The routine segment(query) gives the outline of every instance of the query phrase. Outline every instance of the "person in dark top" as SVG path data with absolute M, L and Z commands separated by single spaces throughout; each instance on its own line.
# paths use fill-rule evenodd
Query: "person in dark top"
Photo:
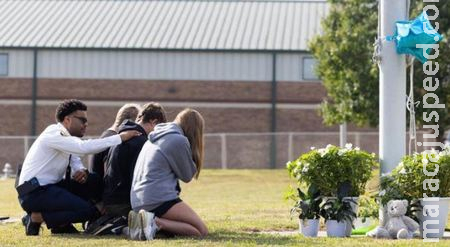
M 119 133 L 130 130 L 137 130 L 143 134 L 137 138 L 135 138 L 116 146 L 112 147 L 108 155 L 104 179 L 104 190 L 102 198 L 105 210 L 107 215 L 118 216 L 127 216 L 129 211 L 131 210 L 130 195 L 131 186 L 135 164 L 141 150 L 144 144 L 147 140 L 147 136 L 154 128 L 157 124 L 166 122 L 166 115 L 162 106 L 157 103 L 152 102 L 144 105 L 137 118 L 137 123 L 130 120 L 125 120 L 120 126 L 118 131 Z
M 111 127 L 106 130 L 101 134 L 100 138 L 111 136 L 117 134 L 119 127 L 124 120 L 129 119 L 135 121 L 140 109 L 140 106 L 136 104 L 132 104 L 128 103 L 121 107 L 117 113 L 115 121 Z M 107 156 L 109 152 L 109 147 L 103 151 L 92 156 L 89 171 L 98 174 L 98 176 L 102 178 L 104 177 L 105 165 L 108 157 Z

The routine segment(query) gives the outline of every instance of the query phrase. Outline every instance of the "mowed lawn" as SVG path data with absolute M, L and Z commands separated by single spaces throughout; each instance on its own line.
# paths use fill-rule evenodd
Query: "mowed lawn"
M 206 222 L 210 232 L 209 236 L 204 239 L 183 238 L 165 239 L 158 239 L 151 242 L 144 242 L 130 241 L 121 236 L 97 237 L 81 235 L 51 235 L 49 230 L 45 228 L 40 237 L 25 237 L 24 228 L 19 222 L 4 224 L 0 224 L 0 246 L 51 246 L 55 247 L 64 246 L 170 246 L 245 246 L 268 245 L 311 246 L 424 246 L 423 240 L 401 241 L 375 240 L 363 237 L 355 237 L 343 239 L 323 238 L 305 238 L 297 234 L 273 234 L 273 232 L 294 231 L 299 227 L 296 218 L 291 219 L 289 213 L 290 203 L 283 200 L 283 195 L 289 185 L 294 183 L 288 176 L 286 170 L 203 170 L 199 180 L 182 185 L 182 199 L 192 206 Z M 13 180 L 0 180 L 0 216 L 8 216 L 19 219 L 23 213 L 17 201 L 17 196 L 13 186 Z M 431 243 L 426 246 L 450 246 L 450 240 L 442 240 L 438 243 Z

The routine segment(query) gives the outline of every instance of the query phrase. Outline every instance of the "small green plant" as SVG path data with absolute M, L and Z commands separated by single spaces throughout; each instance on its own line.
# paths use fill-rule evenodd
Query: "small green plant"
M 351 181 L 352 189 L 349 196 L 358 196 L 364 193 L 367 181 L 371 178 L 372 172 L 378 165 L 375 154 L 370 154 L 357 148 L 352 148 L 352 144 L 348 144 L 343 148 L 332 145 L 329 145 L 325 148 L 318 149 L 312 148 L 312 150 L 302 155 L 297 159 L 287 163 L 287 169 L 291 177 L 295 178 L 299 183 L 308 186 L 312 184 L 317 185 L 323 196 L 336 196 L 336 188 L 345 181 Z
M 367 218 L 378 218 L 379 214 L 379 205 L 375 199 L 376 198 L 366 196 L 362 196 L 361 198 L 360 196 L 359 202 L 358 217 L 361 218 L 363 223 L 365 222 Z
M 346 181 L 339 186 L 337 193 L 337 198 L 329 198 L 322 203 L 321 208 L 321 215 L 326 221 L 331 220 L 335 220 L 339 222 L 347 221 L 348 222 L 352 222 L 357 216 L 353 209 L 352 204 L 356 204 L 355 201 L 348 197 L 349 193 L 351 190 L 351 186 L 350 181 Z
M 320 192 L 315 185 L 311 185 L 305 194 L 300 188 L 297 188 L 297 194 L 290 194 L 289 198 L 294 200 L 295 204 L 291 210 L 291 215 L 298 213 L 298 217 L 302 220 L 315 219 L 320 219 L 320 205 L 323 199 L 320 195 Z

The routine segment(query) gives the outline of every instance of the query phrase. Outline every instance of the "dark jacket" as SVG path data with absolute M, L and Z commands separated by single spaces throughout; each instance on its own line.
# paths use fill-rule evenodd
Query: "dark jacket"
M 105 164 L 107 160 L 110 148 L 108 148 L 103 151 L 92 156 L 91 163 L 90 172 L 92 172 L 97 173 L 99 177 L 103 178 L 104 176 Z M 108 137 L 117 134 L 115 131 L 108 129 L 101 134 L 100 138 Z
M 131 186 L 135 164 L 141 150 L 144 144 L 147 140 L 147 135 L 145 131 L 141 126 L 130 120 L 125 120 L 119 128 L 119 133 L 129 130 L 137 130 L 143 134 L 133 138 L 123 143 L 111 148 L 109 153 L 104 180 L 104 186 L 103 201 L 105 205 L 125 204 L 130 205 L 130 194 Z

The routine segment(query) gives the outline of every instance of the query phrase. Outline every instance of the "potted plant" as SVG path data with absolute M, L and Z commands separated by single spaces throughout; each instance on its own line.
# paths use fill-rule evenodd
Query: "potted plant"
M 348 230 L 350 227 L 350 232 L 353 226 L 352 223 L 356 217 L 356 213 L 354 212 L 352 204 L 356 204 L 356 202 L 347 196 L 351 188 L 350 181 L 342 183 L 338 189 L 337 198 L 329 198 L 324 201 L 321 206 L 321 216 L 325 219 L 326 223 L 327 231 L 327 236 L 332 237 L 344 237 L 348 236 Z
M 357 203 L 359 195 L 364 194 L 366 185 L 368 181 L 372 176 L 372 172 L 378 165 L 375 154 L 370 154 L 357 148 L 353 148 L 352 144 L 346 144 L 343 148 L 332 145 L 328 145 L 324 148 L 319 149 L 311 148 L 311 151 L 301 155 L 298 159 L 287 163 L 287 169 L 290 175 L 296 179 L 298 183 L 308 186 L 312 184 L 316 184 L 324 197 L 337 198 L 336 189 L 345 182 L 350 182 L 351 188 L 347 196 Z M 355 214 L 358 209 L 358 203 L 351 204 Z M 346 232 L 348 237 L 351 233 L 351 224 Z
M 402 160 L 400 164 L 392 171 L 392 178 L 406 198 L 419 199 L 422 207 L 422 212 L 418 214 L 418 218 L 420 225 L 421 235 L 423 235 L 424 221 L 433 222 L 439 222 L 436 224 L 427 224 L 426 229 L 433 229 L 437 232 L 428 232 L 426 238 L 440 238 L 443 236 L 448 217 L 450 198 L 450 148 L 448 147 L 441 152 L 433 150 L 406 156 Z M 437 215 L 437 208 L 439 213 Z
M 310 185 L 306 193 L 302 192 L 300 188 L 297 188 L 297 194 L 291 194 L 290 198 L 295 200 L 295 204 L 291 211 L 291 215 L 297 213 L 299 218 L 299 225 L 300 233 L 307 237 L 317 237 L 319 229 L 320 211 L 320 206 L 322 202 L 322 198 L 319 191 L 315 185 Z

